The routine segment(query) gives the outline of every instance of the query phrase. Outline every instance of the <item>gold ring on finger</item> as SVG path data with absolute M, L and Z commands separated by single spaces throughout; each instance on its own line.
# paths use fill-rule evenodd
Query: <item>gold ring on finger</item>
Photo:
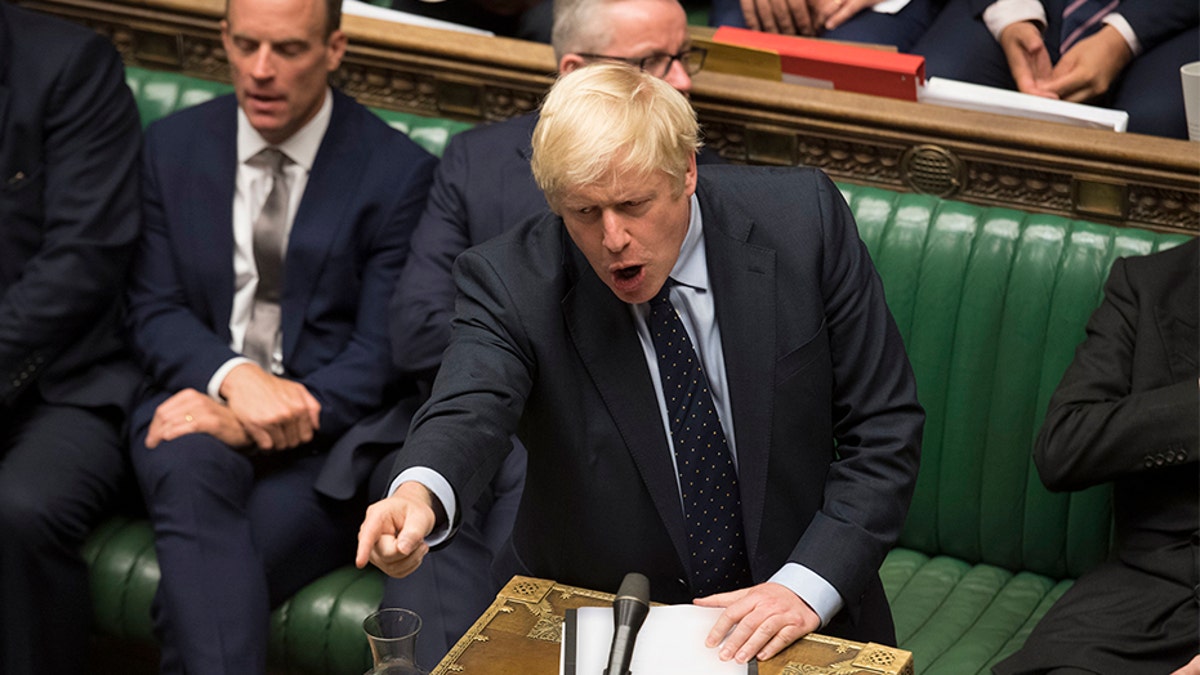
M 186 414 L 184 418 L 186 422 L 190 423 L 194 421 L 194 417 L 190 414 Z

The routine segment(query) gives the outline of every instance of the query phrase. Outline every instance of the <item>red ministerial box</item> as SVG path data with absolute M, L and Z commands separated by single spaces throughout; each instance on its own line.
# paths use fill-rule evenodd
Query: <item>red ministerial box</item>
M 870 94 L 913 101 L 917 101 L 917 87 L 924 82 L 924 57 L 834 42 L 768 33 L 732 27 L 724 26 L 715 31 L 714 41 L 779 53 L 785 81 L 798 78 L 806 84 L 831 87 L 836 90 Z

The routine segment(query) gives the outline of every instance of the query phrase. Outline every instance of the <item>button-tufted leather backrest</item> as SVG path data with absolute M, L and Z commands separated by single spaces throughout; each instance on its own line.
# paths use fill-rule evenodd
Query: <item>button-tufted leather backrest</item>
M 1032 461 L 1032 447 L 1050 397 L 1084 335 L 1085 323 L 1099 302 L 1108 270 L 1116 257 L 1145 254 L 1180 243 L 1187 238 L 999 208 L 985 208 L 931 197 L 846 185 L 842 188 L 854 211 L 863 238 L 882 277 L 889 304 L 902 334 L 918 380 L 918 395 L 928 414 L 917 490 L 900 545 L 930 554 L 947 554 L 969 562 L 1037 572 L 1053 578 L 1075 577 L 1106 557 L 1110 537 L 1109 490 L 1106 485 L 1074 494 L 1052 494 L 1041 485 Z

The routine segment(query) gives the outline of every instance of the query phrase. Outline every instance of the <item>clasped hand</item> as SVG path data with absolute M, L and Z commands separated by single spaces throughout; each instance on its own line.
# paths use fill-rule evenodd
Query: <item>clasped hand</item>
M 826 30 L 833 30 L 860 12 L 877 4 L 881 0 L 741 0 L 741 6 L 746 23 L 750 29 L 789 35 L 815 36 Z
M 263 452 L 289 449 L 311 441 L 320 424 L 321 405 L 303 384 L 273 375 L 255 364 L 244 363 L 232 369 L 221 384 L 220 393 L 252 442 Z
M 302 384 L 274 376 L 251 364 L 242 364 L 229 371 L 219 391 L 228 403 L 224 404 L 194 389 L 181 390 L 159 405 L 149 426 L 145 443 L 151 450 L 164 441 L 171 441 L 188 434 L 206 433 L 234 448 L 256 446 L 264 452 L 289 449 L 310 441 L 319 426 L 320 405 Z
M 1093 35 L 1078 41 L 1052 66 L 1040 29 L 1032 22 L 1019 22 L 1006 27 L 1000 36 L 1000 44 L 1005 53 L 1014 81 L 1021 92 L 1044 97 L 1076 102 L 1087 102 L 1106 92 L 1133 56 L 1128 44 L 1115 28 L 1106 26 Z
M 229 408 L 197 390 L 189 388 L 179 391 L 158 406 L 148 428 L 145 444 L 147 448 L 153 449 L 163 442 L 171 441 L 188 434 L 206 433 L 234 448 L 246 447 L 252 442 L 241 423 Z

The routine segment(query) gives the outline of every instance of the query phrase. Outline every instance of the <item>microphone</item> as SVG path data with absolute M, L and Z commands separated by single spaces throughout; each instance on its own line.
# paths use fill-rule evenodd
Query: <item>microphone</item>
M 629 668 L 637 635 L 649 611 L 649 580 L 645 575 L 638 573 L 629 573 L 624 577 L 613 603 L 614 615 L 614 630 L 608 664 L 603 675 L 630 675 Z

